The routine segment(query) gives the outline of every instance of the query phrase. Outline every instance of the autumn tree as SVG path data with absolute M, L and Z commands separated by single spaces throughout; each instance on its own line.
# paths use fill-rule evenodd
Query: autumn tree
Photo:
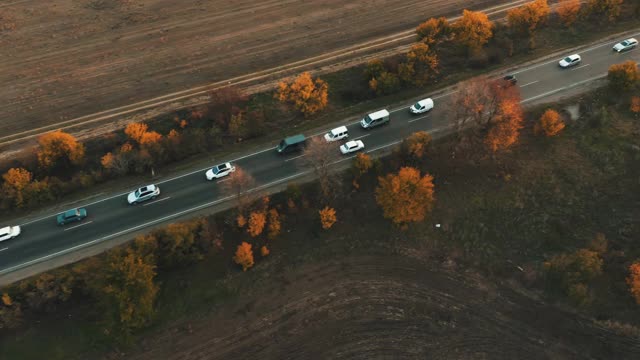
M 463 12 L 462 18 L 453 25 L 453 31 L 455 35 L 455 39 L 463 46 L 469 49 L 481 48 L 492 38 L 494 25 L 488 18 L 486 14 L 479 12 L 470 11 L 465 9 Z
M 632 96 L 631 101 L 630 107 L 630 111 L 636 115 L 637 117 L 640 113 L 640 96 Z
M 268 256 L 270 253 L 270 251 L 267 246 L 262 246 L 260 249 L 261 256 L 264 257 Z
M 248 226 L 247 231 L 251 237 L 256 237 L 263 233 L 267 220 L 267 216 L 266 212 L 261 210 L 262 211 L 254 211 L 250 213 L 248 221 Z
M 460 138 L 460 144 L 467 145 L 472 149 L 476 149 L 476 144 L 481 140 L 492 151 L 508 147 L 517 140 L 522 123 L 522 111 L 520 105 L 520 95 L 516 86 L 505 86 L 501 81 L 493 81 L 482 77 L 478 77 L 467 81 L 461 84 L 458 91 L 454 96 L 453 101 L 454 115 L 457 120 L 458 134 Z
M 250 268 L 254 265 L 254 261 L 252 249 L 252 245 L 246 242 L 242 242 L 237 248 L 235 255 L 233 259 L 235 262 L 243 267 L 243 272 Z
M 550 137 L 554 136 L 560 133 L 565 127 L 565 125 L 558 112 L 552 109 L 547 109 L 540 118 L 534 129 L 535 133 L 544 133 L 545 136 Z
M 58 305 L 67 301 L 70 299 L 77 281 L 76 274 L 62 267 L 61 269 L 51 270 L 34 277 L 19 282 L 16 287 L 20 291 L 21 297 L 21 301 L 32 311 L 54 311 Z
M 385 66 L 384 62 L 380 59 L 374 59 L 367 62 L 365 67 L 364 74 L 366 80 L 369 81 L 370 79 L 377 78 L 383 73 L 388 71 Z
M 85 150 L 83 145 L 76 140 L 73 136 L 67 133 L 58 130 L 43 135 L 38 138 L 39 148 L 37 152 L 38 161 L 41 167 L 45 169 L 50 169 L 54 167 L 64 168 L 68 168 L 73 165 L 80 165 L 84 160 Z
M 629 275 L 626 279 L 627 284 L 628 284 L 630 292 L 636 302 L 636 303 L 640 305 L 640 262 L 635 262 L 629 266 Z
M 202 219 L 198 219 L 190 221 L 170 224 L 165 228 L 154 233 L 153 236 L 157 242 L 157 254 L 158 264 L 163 268 L 188 265 L 203 259 L 210 249 L 212 245 L 213 239 L 207 232 L 208 228 L 206 220 Z
M 602 274 L 602 269 L 603 261 L 600 256 L 599 252 L 591 249 L 580 249 L 572 253 L 556 255 L 543 264 L 548 280 L 551 285 L 557 286 L 564 291 L 567 296 L 569 296 L 574 303 L 581 305 L 588 303 L 589 299 L 588 286 L 591 281 Z
M 338 153 L 335 143 L 330 143 L 319 137 L 313 137 L 308 140 L 304 152 L 303 161 L 307 164 L 312 167 L 319 181 L 322 195 L 325 200 L 330 198 L 335 195 L 336 186 L 338 185 L 337 179 L 331 175 L 334 168 L 331 164 L 337 159 Z
M 16 207 L 23 207 L 25 200 L 25 194 L 27 187 L 32 183 L 32 175 L 28 170 L 21 168 L 11 168 L 2 176 L 4 181 L 2 187 L 2 196 L 6 199 L 10 200 Z
M 420 24 L 416 29 L 417 39 L 418 42 L 422 42 L 430 46 L 436 45 L 448 37 L 451 31 L 451 27 L 448 21 L 444 16 L 439 18 L 431 18 L 425 22 Z
M 157 143 L 162 137 L 160 134 L 154 131 L 148 131 L 148 125 L 141 123 L 129 123 L 125 129 L 125 133 L 128 137 L 136 142 L 140 145 L 147 145 Z
M 376 77 L 371 78 L 368 83 L 369 85 L 369 89 L 374 92 L 378 96 L 391 94 L 397 92 L 400 88 L 400 81 L 399 76 L 395 74 L 387 71 L 381 73 Z
M 292 104 L 296 110 L 300 111 L 305 117 L 310 116 L 323 109 L 328 105 L 328 84 L 319 78 L 314 80 L 309 72 L 305 72 L 290 82 L 279 82 L 277 90 L 276 97 L 279 101 Z
M 227 192 L 232 194 L 236 199 L 238 207 L 242 210 L 251 202 L 252 197 L 250 196 L 252 188 L 255 186 L 256 182 L 252 176 L 242 168 L 236 165 L 236 170 L 228 176 L 229 180 L 223 183 Z
M 627 91 L 635 87 L 640 79 L 640 73 L 636 62 L 632 60 L 629 60 L 623 63 L 611 65 L 609 68 L 608 73 L 609 84 L 614 91 Z
M 547 20 L 550 10 L 547 0 L 536 0 L 522 6 L 512 9 L 507 12 L 507 22 L 509 27 L 513 30 L 531 35 L 539 25 L 543 24 Z
M 271 240 L 275 239 L 280 234 L 281 230 L 281 220 L 280 215 L 277 210 L 274 208 L 269 210 L 268 215 L 268 238 Z
M 566 27 L 571 27 L 575 23 L 579 16 L 582 4 L 580 0 L 560 0 L 555 10 L 558 16 L 562 22 Z
M 154 313 L 154 304 L 159 288 L 154 280 L 156 275 L 155 264 L 149 262 L 140 254 L 135 252 L 130 246 L 126 248 L 110 251 L 107 258 L 102 290 L 100 297 L 104 303 L 105 309 L 114 321 L 119 333 L 126 335 L 130 334 L 131 330 L 145 326 L 151 319 Z
M 414 133 L 405 139 L 400 146 L 400 150 L 403 156 L 413 160 L 417 160 L 422 159 L 425 155 L 431 143 L 432 139 L 429 133 L 425 131 L 419 131 Z
M 404 81 L 419 86 L 425 86 L 431 78 L 438 74 L 438 59 L 436 54 L 432 52 L 427 44 L 419 43 L 412 46 L 408 53 L 407 52 L 405 61 L 398 66 L 399 77 Z
M 487 134 L 485 138 L 485 143 L 489 149 L 494 153 L 508 148 L 517 142 L 521 130 L 523 126 L 523 113 L 519 102 L 511 101 L 504 101 L 500 103 L 499 109 L 497 114 L 490 123 Z
M 326 207 L 320 210 L 319 211 L 320 220 L 322 228 L 326 230 L 331 228 L 335 223 L 337 220 L 336 213 L 335 209 L 327 206 Z
M 358 153 L 353 161 L 353 167 L 352 167 L 354 175 L 354 179 L 352 183 L 354 188 L 358 189 L 360 187 L 359 182 L 361 176 L 368 172 L 373 166 L 373 162 L 371 158 L 368 154 L 362 153 Z
M 22 320 L 22 311 L 20 303 L 13 300 L 10 295 L 5 292 L 3 292 L 0 298 L 0 330 L 4 330 L 16 328 L 21 324 Z
M 599 19 L 605 18 L 611 22 L 615 20 L 620 14 L 622 6 L 623 0 L 589 0 L 586 5 L 587 9 L 587 14 L 594 18 Z
M 231 122 L 233 117 L 245 112 L 247 103 L 249 98 L 241 89 L 232 86 L 217 89 L 210 92 L 209 95 L 210 100 L 206 107 L 205 114 L 212 119 L 217 126 L 224 130 L 230 130 Z
M 411 222 L 415 222 L 422 221 L 431 210 L 434 202 L 434 192 L 433 177 L 428 174 L 421 176 L 420 171 L 414 168 L 408 167 L 402 167 L 397 174 L 389 174 L 384 177 L 379 177 L 379 184 L 375 192 L 376 201 L 381 207 L 384 213 L 385 218 L 389 218 L 396 224 L 401 225 L 405 225 Z

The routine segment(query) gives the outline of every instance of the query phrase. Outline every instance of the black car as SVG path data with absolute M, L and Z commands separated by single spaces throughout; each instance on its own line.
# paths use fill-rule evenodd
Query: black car
M 510 85 L 514 85 L 517 83 L 517 79 L 515 75 L 506 75 L 503 79 L 503 80 L 507 85 L 512 86 Z

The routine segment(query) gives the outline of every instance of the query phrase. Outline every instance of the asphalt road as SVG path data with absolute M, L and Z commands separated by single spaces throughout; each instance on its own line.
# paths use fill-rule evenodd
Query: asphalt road
M 159 223 L 167 222 L 190 213 L 227 201 L 232 201 L 232 196 L 224 191 L 223 180 L 210 182 L 205 179 L 204 172 L 208 169 L 201 169 L 184 175 L 158 182 L 162 192 L 156 200 L 133 206 L 126 204 L 126 193 L 116 195 L 85 205 L 89 216 L 81 222 L 62 227 L 56 226 L 56 213 L 21 224 L 22 233 L 18 238 L 0 243 L 0 276 L 29 266 L 103 241 L 122 236 Z M 629 60 L 640 61 L 640 48 L 619 55 L 611 50 L 615 42 L 606 42 L 580 51 L 583 63 L 571 69 L 560 69 L 557 63 L 559 59 L 550 60 L 512 72 L 517 75 L 523 103 L 531 102 L 572 88 L 605 76 L 610 65 Z M 415 131 L 424 130 L 432 132 L 446 128 L 449 120 L 447 116 L 448 106 L 452 92 L 433 97 L 435 105 L 434 109 L 426 115 L 410 115 L 407 110 L 411 103 L 407 103 L 405 107 L 391 110 L 391 124 L 368 130 L 362 129 L 358 123 L 348 124 L 350 140 L 361 139 L 366 147 L 364 151 L 371 153 L 398 143 L 404 138 Z M 259 189 L 298 178 L 310 172 L 298 154 L 280 156 L 272 147 L 234 159 L 220 159 L 220 162 L 229 161 L 249 172 L 255 178 Z M 339 162 L 348 161 L 355 155 L 337 157 Z M 336 153 L 340 144 L 336 143 Z M 283 136 L 292 134 L 283 132 Z

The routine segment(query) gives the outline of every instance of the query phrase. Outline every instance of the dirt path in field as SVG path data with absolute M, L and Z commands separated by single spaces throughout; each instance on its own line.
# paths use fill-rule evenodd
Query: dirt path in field
M 0 2 L 0 102 L 0 133 L 3 138 L 7 136 L 182 90 L 223 80 L 326 53 L 412 28 L 429 17 L 460 14 L 462 8 L 483 9 L 508 0 L 313 0 L 233 0 L 81 0 L 29 1 Z
M 141 360 L 170 359 L 190 360 L 209 359 L 632 359 L 640 356 L 640 340 L 616 335 L 588 320 L 559 310 L 508 286 L 497 285 L 478 275 L 461 271 L 434 270 L 422 262 L 391 255 L 383 257 L 367 257 L 303 266 L 287 276 L 272 273 L 256 284 L 253 293 L 242 295 L 243 305 L 222 307 L 212 316 L 193 323 L 178 325 L 142 343 L 139 353 L 114 355 L 109 359 L 122 358 Z

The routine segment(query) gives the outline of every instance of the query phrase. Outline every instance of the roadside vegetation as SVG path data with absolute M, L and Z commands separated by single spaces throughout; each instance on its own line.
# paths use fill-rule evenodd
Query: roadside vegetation
M 365 65 L 335 74 L 327 74 L 323 79 L 304 73 L 293 79 L 280 83 L 276 92 L 249 96 L 234 88 L 223 88 L 210 94 L 211 102 L 205 106 L 186 110 L 147 124 L 139 123 L 130 124 L 124 131 L 81 143 L 68 134 L 58 131 L 43 135 L 34 151 L 24 153 L 0 165 L 2 175 L 0 209 L 3 213 L 15 215 L 53 203 L 74 193 L 93 188 L 98 184 L 128 175 L 152 177 L 176 163 L 197 157 L 204 153 L 228 153 L 230 149 L 241 149 L 242 145 L 283 135 L 281 128 L 309 129 L 336 116 L 342 117 L 351 112 L 363 111 L 374 102 L 384 100 L 391 101 L 438 88 L 499 66 L 507 60 L 524 59 L 535 54 L 539 44 L 563 46 L 575 40 L 585 39 L 585 34 L 599 34 L 603 26 L 638 26 L 639 5 L 625 1 L 591 0 L 583 4 L 573 0 L 562 0 L 553 12 L 546 1 L 538 0 L 508 12 L 506 23 L 493 23 L 483 13 L 464 10 L 461 21 L 451 24 L 444 18 L 430 19 L 416 28 L 417 41 L 406 54 L 372 61 Z M 506 124 L 501 131 L 508 131 Z
M 280 271 L 292 271 L 296 266 L 336 256 L 383 256 L 402 247 L 424 251 L 424 256 L 463 268 L 475 268 L 494 278 L 515 281 L 533 292 L 594 319 L 624 337 L 640 333 L 640 249 L 636 243 L 640 230 L 636 217 L 640 200 L 640 127 L 637 94 L 640 89 L 637 73 L 624 66 L 611 66 L 609 86 L 553 106 L 544 106 L 522 113 L 514 86 L 508 89 L 482 78 L 469 80 L 460 96 L 458 119 L 470 119 L 475 125 L 435 142 L 426 131 L 410 135 L 387 156 L 376 160 L 363 153 L 355 157 L 350 171 L 325 174 L 334 181 L 324 183 L 325 169 L 318 170 L 319 180 L 305 185 L 290 185 L 284 192 L 270 196 L 247 192 L 253 179 L 239 168 L 226 185 L 237 198 L 237 208 L 216 215 L 175 224 L 136 238 L 133 242 L 100 255 L 3 288 L 0 308 L 1 356 L 8 358 L 71 358 L 128 346 L 153 331 L 176 321 L 202 316 L 229 300 L 248 296 L 256 275 L 272 261 L 284 264 Z M 321 169 L 326 160 L 321 149 L 315 149 L 312 166 Z M 142 140 L 149 129 L 137 128 L 132 137 Z M 60 326 L 75 331 L 59 332 Z

